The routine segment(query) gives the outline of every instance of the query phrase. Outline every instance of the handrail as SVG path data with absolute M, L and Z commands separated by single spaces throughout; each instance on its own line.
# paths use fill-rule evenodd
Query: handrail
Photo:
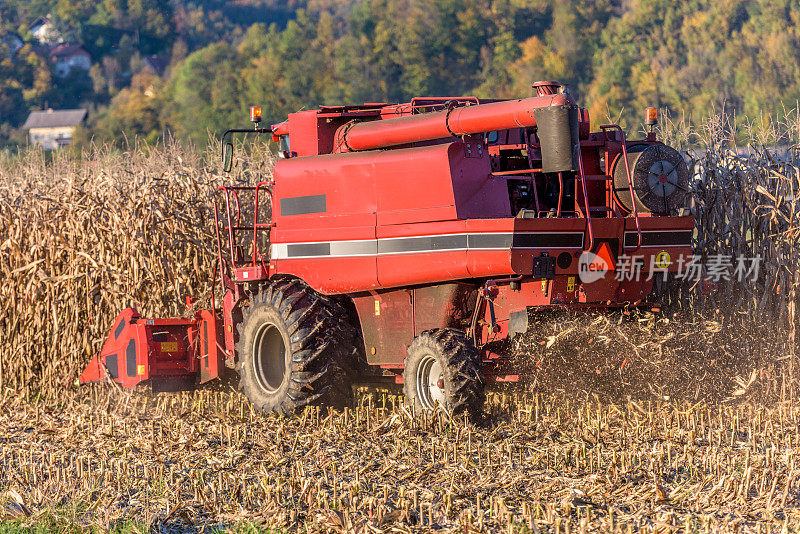
M 211 284 L 210 295 L 211 310 L 212 314 L 216 317 L 215 289 L 217 272 L 220 264 L 220 260 L 219 255 L 215 261 Z
M 231 262 L 233 267 L 236 268 L 236 260 L 234 250 L 234 239 L 233 228 L 230 205 L 230 198 L 228 189 L 224 186 L 220 186 L 219 189 L 224 190 L 225 194 L 226 204 L 226 212 L 228 224 L 228 229 L 229 249 L 231 257 Z M 237 215 L 237 227 L 239 221 Z
M 508 171 L 500 171 L 489 173 L 494 177 L 516 176 L 535 173 L 542 172 L 542 168 L 531 168 L 527 169 L 520 169 Z
M 260 182 L 255 186 L 220 186 L 218 190 L 223 191 L 226 199 L 226 206 L 227 226 L 223 228 L 227 231 L 232 265 L 236 268 L 236 259 L 234 255 L 234 249 L 235 243 L 234 232 L 253 231 L 253 246 L 251 260 L 251 266 L 256 268 L 259 255 L 262 266 L 266 269 L 265 262 L 257 246 L 258 228 L 269 228 L 270 223 L 258 223 L 258 194 L 262 188 L 272 197 L 272 192 L 268 188 L 273 182 Z M 242 226 L 241 221 L 242 211 L 238 191 L 253 191 L 255 196 L 254 203 L 254 213 L 253 226 Z M 215 201 L 215 223 L 217 227 L 218 248 L 220 259 L 224 260 L 221 255 L 222 248 L 218 222 L 218 205 Z M 231 195 L 235 204 L 236 215 L 234 220 L 231 208 Z
M 530 130 L 526 128 L 525 133 L 525 139 L 527 146 L 526 150 L 527 154 L 528 164 L 531 169 L 530 178 L 533 191 L 535 204 L 537 213 L 539 212 L 540 208 L 537 186 L 535 178 L 535 172 L 533 164 L 532 147 Z
M 636 197 L 634 191 L 627 154 L 626 141 L 626 137 L 624 132 L 619 125 L 615 124 L 611 125 L 601 125 L 600 127 L 604 134 L 608 130 L 615 130 L 619 132 L 621 141 L 622 151 L 622 156 L 624 160 L 627 178 L 636 227 L 638 236 L 637 245 L 634 250 L 641 248 L 642 242 L 642 236 L 641 223 L 636 202 Z
M 261 256 L 260 252 L 258 250 L 257 241 L 257 237 L 259 225 L 258 221 L 259 211 L 259 190 L 263 185 L 265 190 L 269 195 L 270 201 L 270 205 L 272 205 L 272 191 L 268 188 L 273 182 L 264 182 L 262 181 L 257 184 L 254 191 L 254 211 L 253 234 L 253 243 L 252 266 L 256 267 L 256 255 Z M 263 266 L 264 263 L 262 255 L 261 260 Z
M 465 103 L 466 105 L 481 104 L 478 98 L 474 96 L 465 96 L 463 97 L 413 97 L 409 103 L 412 111 L 419 108 L 433 107 L 447 105 L 451 103 Z M 428 102 L 421 104 L 416 104 L 421 101 L 422 102 Z
M 587 220 L 587 225 L 589 236 L 589 246 L 587 250 L 591 251 L 593 248 L 593 244 L 594 238 L 593 234 L 592 219 L 589 204 L 588 194 L 582 161 L 582 154 L 579 153 L 578 162 L 578 169 L 583 192 L 585 211 L 585 217 Z
M 222 243 L 219 228 L 219 214 L 218 203 L 215 199 L 214 204 L 215 227 L 217 243 L 220 278 L 221 284 L 223 288 L 228 287 L 225 281 L 227 263 L 222 255 Z M 229 278 L 230 274 L 228 271 L 227 275 Z
M 241 207 L 238 195 L 238 191 L 236 190 L 232 190 L 229 192 L 232 192 L 236 205 L 236 227 L 241 226 Z

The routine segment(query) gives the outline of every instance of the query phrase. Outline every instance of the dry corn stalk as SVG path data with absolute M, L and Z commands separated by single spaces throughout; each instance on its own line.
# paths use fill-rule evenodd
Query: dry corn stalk
M 185 295 L 201 297 L 210 292 L 214 258 L 213 208 L 217 186 L 223 182 L 216 164 L 216 145 L 204 155 L 169 142 L 153 148 L 137 147 L 121 152 L 108 147 L 94 147 L 79 158 L 64 151 L 51 155 L 29 150 L 17 160 L 8 156 L 0 165 L 0 269 L 4 282 L 0 286 L 0 375 L 1 385 L 22 393 L 60 396 L 70 387 L 90 354 L 97 352 L 119 310 L 134 304 L 144 315 L 167 316 L 182 314 Z M 238 172 L 224 181 L 254 179 L 271 173 L 272 157 L 263 157 L 248 158 L 244 151 Z

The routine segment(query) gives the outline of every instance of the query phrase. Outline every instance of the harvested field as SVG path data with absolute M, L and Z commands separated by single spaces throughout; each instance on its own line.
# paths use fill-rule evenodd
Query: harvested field
M 151 396 L 95 388 L 64 409 L 48 409 L 7 395 L 0 406 L 0 483 L 4 491 L 3 514 L 16 518 L 17 524 L 113 528 L 132 523 L 155 532 L 180 532 L 222 528 L 245 530 L 255 527 L 319 532 L 443 531 L 546 532 L 650 532 L 783 531 L 800 523 L 800 493 L 798 457 L 800 410 L 795 404 L 770 406 L 651 403 L 602 404 L 586 398 L 527 394 L 495 395 L 490 397 L 491 424 L 479 428 L 438 415 L 419 421 L 412 420 L 394 395 L 363 396 L 359 408 L 333 414 L 311 409 L 289 420 L 251 413 L 241 398 L 217 392 Z

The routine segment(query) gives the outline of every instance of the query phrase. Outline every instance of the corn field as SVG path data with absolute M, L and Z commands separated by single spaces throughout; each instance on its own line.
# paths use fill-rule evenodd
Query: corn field
M 95 147 L 81 159 L 64 151 L 46 163 L 44 153 L 31 151 L 18 161 L 0 161 L 0 269 L 6 282 L 0 288 L 0 386 L 28 395 L 59 399 L 72 385 L 90 355 L 99 351 L 118 310 L 134 305 L 145 315 L 170 317 L 184 313 L 185 296 L 205 297 L 210 292 L 215 253 L 214 244 L 213 207 L 217 186 L 222 184 L 215 151 L 204 155 L 168 143 L 156 149 L 136 148 L 120 153 L 108 147 Z M 247 180 L 270 171 L 271 158 L 245 159 L 233 180 Z
M 712 290 L 706 292 L 696 285 L 673 288 L 673 301 L 678 308 L 721 318 L 732 337 L 741 337 L 744 331 L 757 332 L 739 347 L 756 365 L 770 369 L 769 375 L 782 381 L 782 398 L 797 396 L 796 352 L 798 319 L 796 312 L 800 279 L 800 150 L 800 106 L 777 118 L 755 120 L 737 128 L 732 116 L 722 113 L 709 119 L 698 129 L 689 128 L 683 121 L 665 121 L 661 132 L 667 143 L 688 153 L 695 179 L 692 189 L 692 211 L 696 219 L 697 237 L 694 249 L 706 266 L 712 256 L 760 258 L 758 277 L 743 284 L 734 278 L 717 280 Z
M 687 151 L 694 173 L 692 209 L 697 219 L 696 253 L 706 259 L 714 255 L 762 257 L 760 272 L 754 281 L 719 280 L 711 290 L 704 284 L 672 284 L 665 313 L 563 316 L 539 324 L 514 347 L 521 364 L 529 366 L 534 381 L 519 388 L 490 391 L 486 425 L 474 426 L 439 413 L 413 420 L 396 391 L 360 391 L 356 406 L 341 413 L 310 409 L 289 420 L 256 414 L 236 392 L 212 390 L 159 395 L 104 386 L 76 387 L 74 382 L 90 356 L 98 352 L 119 309 L 135 305 L 144 316 L 167 317 L 186 313 L 184 296 L 209 296 L 214 266 L 213 208 L 217 185 L 234 182 L 251 183 L 269 176 L 273 161 L 259 144 L 239 153 L 235 173 L 222 176 L 217 144 L 204 153 L 168 141 L 156 147 L 92 147 L 83 153 L 0 155 L 0 450 L 0 516 L 26 528 L 79 532 L 86 529 L 167 532 L 274 529 L 319 532 L 446 531 L 543 532 L 770 532 L 798 530 L 800 501 L 797 463 L 800 421 L 795 358 L 797 285 L 800 281 L 798 208 L 795 191 L 800 190 L 800 166 L 791 146 L 797 143 L 800 125 L 796 110 L 779 121 L 737 132 L 722 115 L 695 131 L 678 122 L 665 122 L 662 132 L 669 144 Z M 732 152 L 733 145 L 749 147 L 745 154 Z M 774 145 L 789 145 L 778 155 Z
M 727 313 L 738 313 L 765 324 L 789 325 L 788 315 L 800 276 L 800 234 L 800 204 L 796 201 L 800 188 L 800 107 L 787 113 L 781 120 L 755 123 L 737 129 L 731 117 L 721 114 L 711 118 L 697 131 L 679 122 L 668 122 L 664 127 L 665 142 L 688 152 L 695 179 L 692 190 L 693 206 L 697 230 L 696 252 L 706 262 L 711 256 L 720 254 L 734 258 L 740 255 L 761 258 L 759 276 L 754 284 L 741 284 L 734 280 L 720 280 L 717 291 L 705 293 L 688 291 L 683 297 L 682 304 L 705 309 L 724 308 Z

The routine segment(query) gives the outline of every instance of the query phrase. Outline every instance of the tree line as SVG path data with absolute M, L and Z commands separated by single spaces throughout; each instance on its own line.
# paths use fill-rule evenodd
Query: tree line
M 0 6 L 0 27 L 7 29 L 36 14 L 51 13 L 92 53 L 94 65 L 86 80 L 57 80 L 31 49 L 19 51 L 12 61 L 0 61 L 0 135 L 10 139 L 26 111 L 60 99 L 71 104 L 91 103 L 88 134 L 100 139 L 156 138 L 168 131 L 179 138 L 204 144 L 209 133 L 244 124 L 248 105 L 262 104 L 266 121 L 280 121 L 291 111 L 323 105 L 405 101 L 415 96 L 469 95 L 508 98 L 530 96 L 532 81 L 553 79 L 566 84 L 577 100 L 590 109 L 594 123 L 617 119 L 631 131 L 640 128 L 644 106 L 657 106 L 696 121 L 723 107 L 743 117 L 768 117 L 800 101 L 800 5 L 794 0 L 572 0 L 295 0 L 291 2 L 260 0 L 8 0 Z M 142 68 L 142 57 L 157 53 L 169 59 L 168 70 L 159 76 Z M 101 28 L 123 29 L 111 38 Z

